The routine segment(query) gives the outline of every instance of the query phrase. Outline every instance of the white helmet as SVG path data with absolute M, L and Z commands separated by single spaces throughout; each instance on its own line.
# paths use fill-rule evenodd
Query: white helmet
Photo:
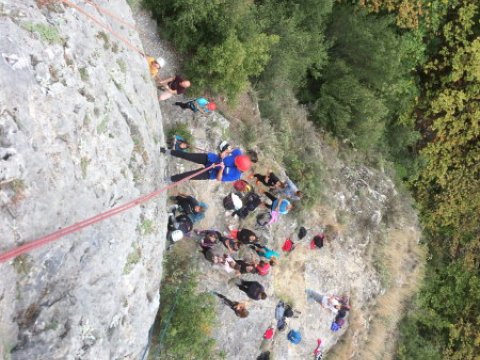
M 238 195 L 232 193 L 231 195 L 233 204 L 236 211 L 242 208 L 243 207 L 243 203 L 241 199 Z
M 156 61 L 160 66 L 162 68 L 166 65 L 166 61 L 161 57 L 158 57 L 156 60 Z
M 175 230 L 170 233 L 170 238 L 172 242 L 176 242 L 182 239 L 184 235 L 182 231 L 180 230 Z

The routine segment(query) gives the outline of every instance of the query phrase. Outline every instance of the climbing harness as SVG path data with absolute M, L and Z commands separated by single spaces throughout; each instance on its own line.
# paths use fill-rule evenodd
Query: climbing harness
M 162 193 L 192 178 L 213 168 L 216 164 L 209 165 L 210 166 L 200 170 L 176 182 L 148 194 L 140 197 L 124 204 L 89 218 L 74 224 L 58 230 L 50 234 L 13 249 L 0 254 L 0 263 L 11 259 L 45 245 L 67 235 L 78 231 L 84 228 L 123 212 L 148 201 L 156 197 Z

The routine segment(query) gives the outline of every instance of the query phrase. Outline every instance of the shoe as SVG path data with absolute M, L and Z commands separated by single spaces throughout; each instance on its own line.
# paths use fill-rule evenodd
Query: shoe
M 164 147 L 160 147 L 160 152 L 164 154 L 166 154 L 168 149 Z

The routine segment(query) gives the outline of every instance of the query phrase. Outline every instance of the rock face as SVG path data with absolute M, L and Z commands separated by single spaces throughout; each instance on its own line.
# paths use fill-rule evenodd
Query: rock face
M 58 3 L 41 6 L 41 1 L 0 0 L 0 178 L 0 253 L 119 205 L 162 186 L 163 160 L 156 155 L 163 133 L 156 91 L 143 58 L 76 10 Z M 164 196 L 65 237 L 56 242 L 0 265 L 0 358 L 25 359 L 137 359 L 144 351 L 159 302 L 159 284 L 164 243 Z M 126 38 L 136 47 L 142 48 L 137 34 L 83 2 L 85 10 Z M 132 23 L 130 8 L 124 1 L 95 1 L 100 5 Z

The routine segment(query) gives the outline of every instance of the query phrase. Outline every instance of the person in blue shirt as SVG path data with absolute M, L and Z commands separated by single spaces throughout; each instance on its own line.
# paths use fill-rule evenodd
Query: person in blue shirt
M 187 215 L 193 223 L 197 223 L 205 218 L 205 212 L 209 206 L 207 204 L 198 200 L 192 196 L 184 194 L 180 194 L 176 196 L 175 195 L 174 199 L 176 203 L 180 208 L 179 210 L 183 213 Z
M 215 111 L 216 110 L 216 106 L 215 102 L 208 100 L 204 97 L 200 97 L 186 102 L 175 102 L 175 104 L 183 109 L 189 109 L 193 111 L 194 112 L 199 112 L 204 114 Z
M 241 179 L 242 173 L 249 170 L 252 162 L 249 155 L 244 155 L 240 149 L 227 149 L 219 154 L 213 153 L 189 153 L 175 150 L 171 150 L 161 147 L 160 149 L 161 153 L 168 154 L 172 156 L 184 159 L 188 161 L 203 165 L 205 167 L 215 166 L 208 170 L 193 177 L 189 180 L 215 180 L 225 182 L 231 182 Z M 185 178 L 199 171 L 201 169 L 196 169 L 172 176 L 166 179 L 167 182 L 176 182 Z

